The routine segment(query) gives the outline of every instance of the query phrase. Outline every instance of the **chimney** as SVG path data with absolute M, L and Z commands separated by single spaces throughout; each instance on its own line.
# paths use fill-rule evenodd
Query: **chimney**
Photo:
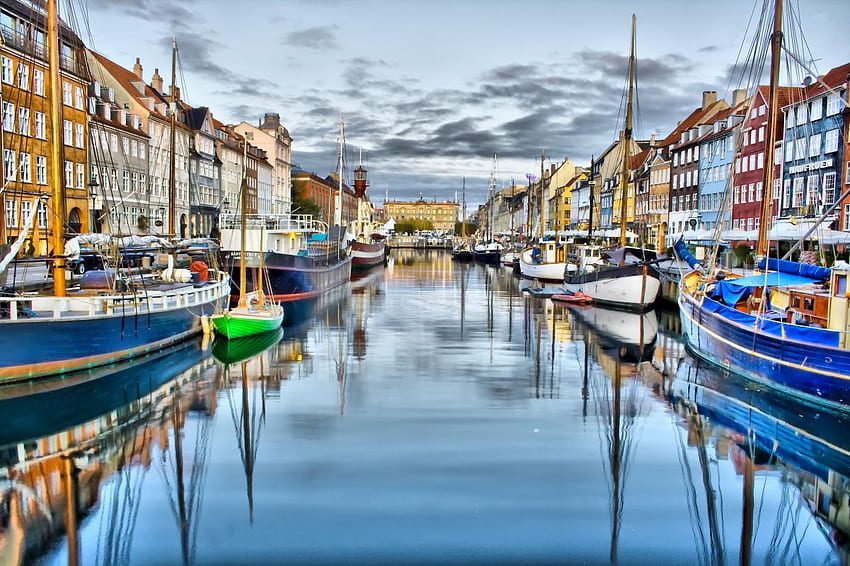
M 153 76 L 151 85 L 157 92 L 162 93 L 163 91 L 163 79 L 160 75 L 157 68 L 156 68 Z
M 702 109 L 705 110 L 711 105 L 717 101 L 717 91 L 703 91 L 702 102 Z
M 745 102 L 747 97 L 747 89 L 735 89 L 733 92 L 733 97 L 732 106 L 737 106 Z
M 650 147 L 654 148 L 657 144 L 656 137 L 656 133 L 654 130 L 651 132 L 650 141 Z
M 137 56 L 133 69 L 134 74 L 138 77 L 138 78 L 143 80 L 143 68 L 140 62 L 140 58 L 138 57 Z

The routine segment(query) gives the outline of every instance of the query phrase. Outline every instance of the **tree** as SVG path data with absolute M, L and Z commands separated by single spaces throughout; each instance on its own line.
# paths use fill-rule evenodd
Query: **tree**
M 320 207 L 313 199 L 305 196 L 299 188 L 299 186 L 293 181 L 291 184 L 292 209 L 293 213 L 311 215 L 317 218 L 320 216 Z
M 395 227 L 395 232 L 399 234 L 411 234 L 417 231 L 430 231 L 434 229 L 432 221 L 421 219 L 403 219 L 396 222 Z
M 476 224 L 466 220 L 465 225 L 465 234 L 468 236 L 472 235 L 478 228 Z M 455 235 L 460 235 L 464 233 L 462 223 L 461 221 L 456 221 L 454 227 Z

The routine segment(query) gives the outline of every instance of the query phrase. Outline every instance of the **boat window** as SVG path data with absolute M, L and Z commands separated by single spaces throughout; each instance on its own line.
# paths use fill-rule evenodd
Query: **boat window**
M 803 301 L 803 308 L 810 311 L 814 310 L 814 298 L 810 297 L 806 297 Z

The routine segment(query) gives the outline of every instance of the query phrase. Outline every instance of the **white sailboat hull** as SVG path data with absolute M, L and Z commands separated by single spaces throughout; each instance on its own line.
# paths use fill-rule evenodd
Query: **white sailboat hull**
M 537 262 L 533 259 L 532 255 L 534 248 L 529 248 L 522 251 L 520 255 L 520 271 L 522 276 L 529 279 L 536 279 L 548 281 L 559 282 L 563 280 L 565 271 L 567 264 L 564 262 Z
M 648 273 L 636 273 L 628 275 L 618 275 L 614 272 L 619 270 L 615 268 L 611 270 L 601 270 L 596 279 L 586 276 L 578 276 L 566 277 L 564 281 L 565 287 L 570 292 L 580 291 L 592 297 L 595 303 L 631 309 L 642 309 L 647 308 L 655 303 L 660 295 L 661 283 L 659 278 Z M 611 271 L 610 276 L 605 278 L 606 271 Z

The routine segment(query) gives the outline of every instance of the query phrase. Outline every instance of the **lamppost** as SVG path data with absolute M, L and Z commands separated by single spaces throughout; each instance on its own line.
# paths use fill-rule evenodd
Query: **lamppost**
M 89 183 L 89 197 L 91 200 L 91 209 L 90 232 L 100 232 L 96 225 L 97 223 L 96 201 L 98 197 L 98 190 L 99 184 L 96 177 L 91 177 Z

